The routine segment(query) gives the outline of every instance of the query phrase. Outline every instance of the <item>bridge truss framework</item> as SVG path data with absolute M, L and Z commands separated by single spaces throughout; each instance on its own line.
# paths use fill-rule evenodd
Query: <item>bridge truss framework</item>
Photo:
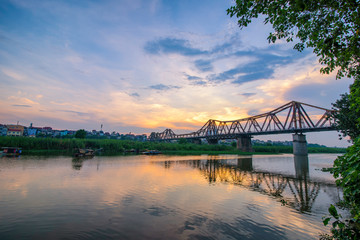
M 290 133 L 301 134 L 307 132 L 332 131 L 336 130 L 334 126 L 334 122 L 331 116 L 334 110 L 327 109 L 300 102 L 292 101 L 269 112 L 246 118 L 230 121 L 224 121 L 209 119 L 204 126 L 197 131 L 185 134 L 175 134 L 171 129 L 167 129 L 159 133 L 153 132 L 149 137 L 149 141 L 166 141 L 182 139 L 200 140 L 202 138 L 206 138 L 209 143 L 222 139 L 236 139 L 258 135 Z M 309 115 L 308 112 L 314 112 L 315 110 L 316 114 Z

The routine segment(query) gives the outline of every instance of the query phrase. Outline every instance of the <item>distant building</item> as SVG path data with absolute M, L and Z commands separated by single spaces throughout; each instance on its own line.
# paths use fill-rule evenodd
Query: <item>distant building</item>
M 43 126 L 42 131 L 45 135 L 53 135 L 53 131 L 52 127 L 44 127 Z
M 30 137 L 36 137 L 38 129 L 36 128 L 29 127 L 31 128 L 27 128 L 26 133 L 27 136 Z
M 23 136 L 24 134 L 24 128 L 26 127 L 19 125 L 9 125 L 5 126 L 7 127 L 7 134 L 5 135 L 10 136 Z
M 36 136 L 38 137 L 51 136 L 55 133 L 54 132 L 51 127 L 33 127 L 31 128 L 36 129 Z
M 68 134 L 68 130 L 61 130 L 60 133 L 61 138 L 62 137 L 67 135 Z
M 0 136 L 6 136 L 7 134 L 7 129 L 6 125 L 0 124 Z
M 60 132 L 60 130 L 52 130 L 52 137 L 60 137 L 61 130 Z
M 0 136 L 15 136 L 38 137 L 55 137 L 60 138 L 64 137 L 67 138 L 71 138 L 75 136 L 76 131 L 72 130 L 55 130 L 51 127 L 34 127 L 32 122 L 29 127 L 25 127 L 20 125 L 10 125 L 0 124 Z M 136 135 L 132 133 L 125 134 L 121 134 L 115 131 L 111 132 L 105 132 L 101 129 L 100 131 L 94 130 L 90 131 L 86 131 L 86 136 L 89 138 L 98 138 L 102 139 L 106 138 L 111 139 L 127 140 L 140 141 L 147 141 L 147 135 L 145 134 Z
M 77 131 L 71 130 L 67 130 L 67 135 L 72 136 L 74 136 L 76 132 Z

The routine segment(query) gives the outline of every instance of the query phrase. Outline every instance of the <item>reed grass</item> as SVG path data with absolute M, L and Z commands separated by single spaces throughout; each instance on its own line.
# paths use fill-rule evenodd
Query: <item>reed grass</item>
M 154 142 L 143 142 L 127 140 L 101 139 L 78 139 L 74 138 L 70 139 L 46 138 L 13 137 L 8 137 L 0 137 L 0 147 L 21 147 L 23 151 L 23 154 L 32 154 L 30 155 L 42 154 L 65 155 L 72 154 L 76 148 L 81 148 L 102 149 L 103 154 L 110 155 L 122 154 L 133 149 L 139 152 L 144 151 L 147 149 L 155 149 L 170 154 L 174 153 L 181 154 L 249 154 L 238 150 L 232 146 L 222 145 L 193 144 L 189 143 L 180 144 L 176 143 Z M 256 153 L 292 153 L 292 146 L 252 146 Z M 309 153 L 344 153 L 346 149 L 338 148 L 312 147 L 308 149 Z

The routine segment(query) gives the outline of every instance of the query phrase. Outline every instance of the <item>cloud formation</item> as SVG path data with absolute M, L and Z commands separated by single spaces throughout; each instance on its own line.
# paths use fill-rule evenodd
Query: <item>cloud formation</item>
M 18 107 L 24 107 L 29 108 L 33 106 L 28 105 L 22 105 L 14 104 L 11 106 Z
M 213 65 L 212 67 L 211 61 L 202 59 L 196 59 L 194 63 L 196 68 L 200 71 L 203 72 L 208 72 L 213 70 Z
M 2 18 L 0 30 L 0 90 L 0 123 L 21 122 L 71 129 L 81 128 L 90 129 L 98 128 L 102 123 L 110 131 L 129 131 L 143 133 L 171 128 L 175 131 L 190 132 L 198 129 L 209 119 L 232 120 L 267 111 L 292 100 L 302 101 L 329 108 L 342 92 L 348 91 L 349 79 L 335 81 L 335 75 L 320 75 L 317 60 L 309 50 L 299 53 L 287 43 L 268 44 L 266 38 L 270 29 L 259 20 L 255 20 L 247 29 L 239 30 L 235 20 L 225 14 L 230 2 L 210 0 L 205 4 L 188 1 L 162 1 L 150 0 L 122 1 L 82 2 L 23 0 L 12 1 L 4 0 L 1 8 Z
M 150 86 L 148 87 L 151 89 L 157 90 L 164 91 L 172 89 L 177 89 L 181 88 L 179 86 L 167 85 L 162 84 L 159 84 Z
M 147 53 L 154 54 L 158 54 L 162 53 L 167 54 L 179 54 L 185 56 L 195 56 L 205 54 L 208 52 L 202 50 L 191 47 L 189 41 L 182 39 L 169 38 L 165 38 L 163 39 L 156 40 L 148 42 L 147 42 L 144 48 Z

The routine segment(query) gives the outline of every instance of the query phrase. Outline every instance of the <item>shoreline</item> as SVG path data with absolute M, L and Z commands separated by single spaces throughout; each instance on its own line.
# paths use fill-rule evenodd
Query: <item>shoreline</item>
M 0 147 L 22 147 L 22 155 L 72 155 L 77 148 L 102 149 L 101 155 L 119 155 L 139 153 L 150 149 L 159 151 L 165 154 L 173 155 L 175 154 L 179 155 L 224 154 L 251 155 L 278 154 L 287 153 L 292 155 L 293 151 L 292 146 L 265 146 L 253 145 L 254 152 L 243 152 L 236 149 L 236 147 L 229 145 L 216 145 L 185 143 L 175 143 L 153 142 L 148 141 L 144 142 L 126 140 L 104 139 L 79 139 L 73 138 L 69 139 L 53 138 L 37 138 L 15 137 L 0 137 Z M 345 153 L 347 149 L 343 148 L 315 147 L 308 147 L 308 153 Z

